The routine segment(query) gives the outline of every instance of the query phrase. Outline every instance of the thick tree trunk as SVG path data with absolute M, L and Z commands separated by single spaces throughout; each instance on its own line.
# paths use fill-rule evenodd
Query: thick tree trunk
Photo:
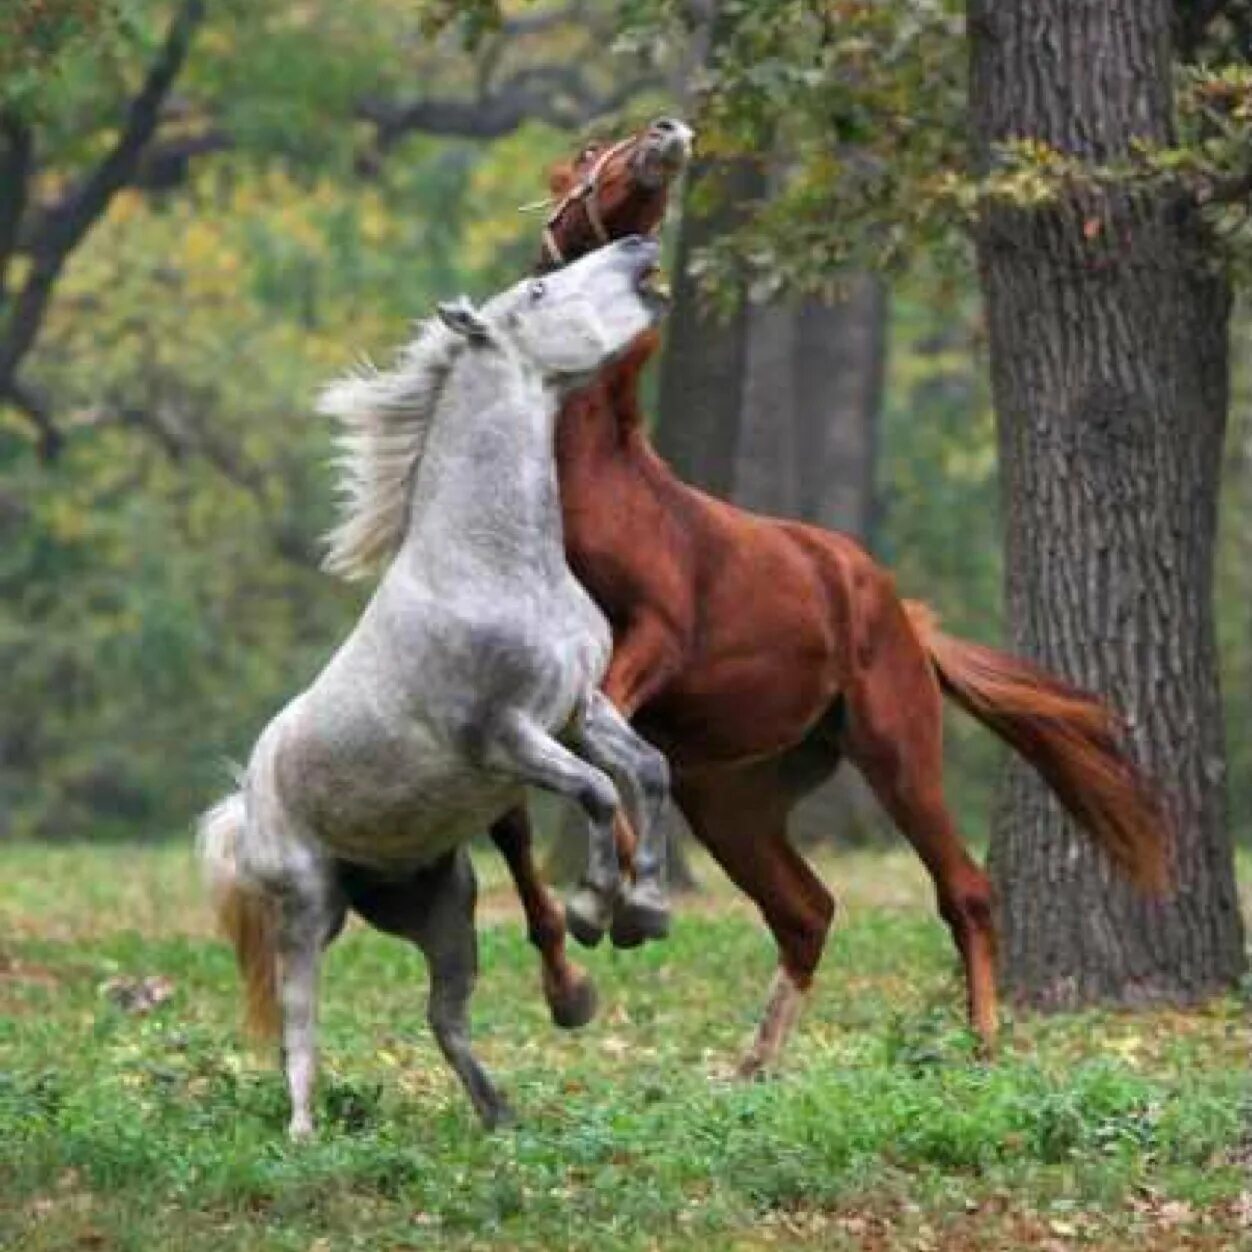
M 848 278 L 844 298 L 836 303 L 805 302 L 800 311 L 796 355 L 798 409 L 803 418 L 798 433 L 799 516 L 818 525 L 854 534 L 868 546 L 874 543 L 877 505 L 875 488 L 887 345 L 888 299 L 885 284 L 873 274 L 857 274 Z
M 757 511 L 796 518 L 852 534 L 870 545 L 875 517 L 875 471 L 886 352 L 887 298 L 882 281 L 868 273 L 850 276 L 843 300 L 831 303 L 815 300 L 750 306 L 744 327 L 743 378 L 738 408 L 723 416 L 723 430 L 735 424 L 736 465 L 730 494 L 735 502 Z
M 811 300 L 752 307 L 747 324 L 746 369 L 739 419 L 738 455 L 733 497 L 736 502 L 759 511 L 799 519 L 850 533 L 870 545 L 876 510 L 875 481 L 878 430 L 884 380 L 888 305 L 884 285 L 876 276 L 861 274 L 849 277 L 843 299 L 833 303 Z M 854 772 L 844 768 L 798 807 L 789 825 L 793 837 L 806 844 L 828 839 L 841 843 L 863 843 L 886 834 L 887 824 L 864 782 Z
M 738 453 L 740 407 L 751 309 L 743 300 L 729 319 L 712 318 L 701 306 L 697 279 L 691 272 L 691 259 L 699 249 L 740 225 L 745 208 L 759 197 L 764 186 L 756 169 L 742 161 L 723 171 L 723 192 L 715 206 L 701 213 L 695 190 L 710 167 L 697 160 L 686 183 L 675 270 L 674 307 L 667 321 L 665 348 L 660 362 L 659 405 L 662 420 L 656 433 L 657 448 L 681 477 L 726 498 L 733 490 Z
M 1233 984 L 1245 964 L 1225 806 L 1225 768 L 1214 637 L 1212 574 L 1220 461 L 1227 406 L 1229 288 L 1203 224 L 1182 190 L 1070 191 L 1048 209 L 988 206 L 978 232 L 979 261 L 987 305 L 1007 533 L 1007 605 L 1012 648 L 1105 695 L 1129 718 L 1136 754 L 1161 783 L 1175 819 L 1176 894 L 1164 902 L 1148 901 L 1114 878 L 1033 775 L 1015 766 L 993 834 L 992 862 L 1003 925 L 1003 974 L 1013 996 L 1038 1006 L 1192 1000 Z M 1170 5 L 1159 0 L 969 0 L 973 116 L 984 165 L 998 142 L 1026 136 L 1096 163 L 1127 156 L 1134 141 L 1172 141 Z

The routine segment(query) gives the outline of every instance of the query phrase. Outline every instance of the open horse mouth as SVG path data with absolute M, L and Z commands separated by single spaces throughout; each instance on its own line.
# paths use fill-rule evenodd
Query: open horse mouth
M 657 188 L 668 183 L 678 176 L 691 158 L 695 135 L 691 127 L 675 118 L 663 117 L 653 122 L 639 142 L 633 161 L 635 175 L 646 187 Z

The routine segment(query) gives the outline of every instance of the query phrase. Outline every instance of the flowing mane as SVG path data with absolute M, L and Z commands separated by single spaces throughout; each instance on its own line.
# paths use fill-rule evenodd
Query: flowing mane
M 334 462 L 339 472 L 338 492 L 340 521 L 325 537 L 328 548 L 322 568 L 351 580 L 369 578 L 396 551 L 405 532 L 410 491 L 443 386 L 449 374 L 459 339 L 436 318 L 421 324 L 417 337 L 398 352 L 392 369 L 382 371 L 367 362 L 347 376 L 328 385 L 319 395 L 315 410 L 339 422 Z

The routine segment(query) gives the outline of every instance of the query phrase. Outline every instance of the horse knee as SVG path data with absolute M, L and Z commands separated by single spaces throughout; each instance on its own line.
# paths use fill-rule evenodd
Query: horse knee
M 669 795 L 671 784 L 671 771 L 666 757 L 657 749 L 650 749 L 642 758 L 637 774 L 640 786 L 646 796 L 654 800 L 662 800 Z
M 614 783 L 605 775 L 598 772 L 589 776 L 578 788 L 576 799 L 579 805 L 596 826 L 604 826 L 610 822 L 620 806 L 620 798 Z

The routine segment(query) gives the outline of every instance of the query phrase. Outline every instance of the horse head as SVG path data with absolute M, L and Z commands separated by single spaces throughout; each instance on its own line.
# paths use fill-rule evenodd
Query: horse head
M 694 135 L 690 127 L 675 118 L 663 117 L 636 133 L 614 143 L 593 143 L 583 147 L 571 161 L 559 164 L 551 171 L 549 185 L 555 202 L 545 225 L 540 272 L 551 271 L 613 240 L 635 235 L 652 235 L 658 230 L 666 211 L 670 186 L 686 166 L 691 154 Z
M 667 302 L 655 285 L 660 248 L 656 239 L 634 234 L 594 251 L 556 271 L 520 282 L 476 311 L 466 300 L 438 307 L 442 323 L 474 346 L 505 339 L 551 383 L 562 384 L 588 376 L 622 352 L 658 320 Z

